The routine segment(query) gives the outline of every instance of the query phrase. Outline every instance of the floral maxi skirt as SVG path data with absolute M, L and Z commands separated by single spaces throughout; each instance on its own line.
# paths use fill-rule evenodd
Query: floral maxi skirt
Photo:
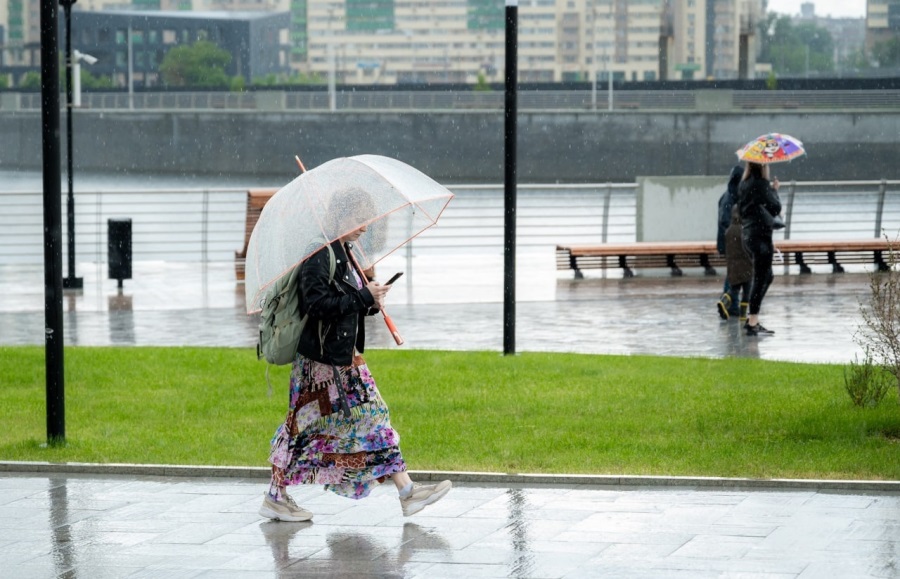
M 391 426 L 388 408 L 380 394 L 373 378 L 361 356 L 357 356 L 350 366 L 334 366 L 317 362 L 297 355 L 293 363 L 290 381 L 290 407 L 285 421 L 276 431 L 271 443 L 270 461 L 273 466 L 273 481 L 280 485 L 323 484 L 325 488 L 345 497 L 358 499 L 366 497 L 375 485 L 394 473 L 405 471 L 406 467 L 399 449 L 399 435 Z M 336 384 L 335 368 L 339 376 L 340 385 Z

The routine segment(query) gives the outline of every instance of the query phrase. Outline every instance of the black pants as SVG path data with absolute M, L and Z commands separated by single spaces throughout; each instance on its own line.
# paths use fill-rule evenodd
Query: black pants
M 750 288 L 749 315 L 758 315 L 764 297 L 774 277 L 772 266 L 774 248 L 771 235 L 751 233 L 743 236 L 744 247 L 752 258 L 753 266 L 753 276 Z

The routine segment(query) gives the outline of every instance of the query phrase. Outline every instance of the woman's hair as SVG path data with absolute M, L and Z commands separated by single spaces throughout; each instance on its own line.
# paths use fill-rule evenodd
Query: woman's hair
M 332 198 L 329 208 L 330 221 L 335 235 L 342 235 L 375 218 L 375 204 L 370 194 L 356 186 L 336 193 Z
M 752 176 L 756 178 L 768 178 L 767 166 L 757 163 L 748 162 L 745 168 L 742 181 L 748 180 Z

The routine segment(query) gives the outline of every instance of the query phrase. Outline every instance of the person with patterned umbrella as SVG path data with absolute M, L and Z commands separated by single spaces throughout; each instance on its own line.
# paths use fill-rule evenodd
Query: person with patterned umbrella
M 747 163 L 739 188 L 739 200 L 743 243 L 753 262 L 753 275 L 750 288 L 748 319 L 744 327 L 748 336 L 762 336 L 775 334 L 758 322 L 762 302 L 774 277 L 772 266 L 774 251 L 773 230 L 784 226 L 780 218 L 782 207 L 778 192 L 780 184 L 777 177 L 770 181 L 769 164 L 789 161 L 806 153 L 802 142 L 788 135 L 777 133 L 770 133 L 754 139 L 736 152 L 739 159 Z

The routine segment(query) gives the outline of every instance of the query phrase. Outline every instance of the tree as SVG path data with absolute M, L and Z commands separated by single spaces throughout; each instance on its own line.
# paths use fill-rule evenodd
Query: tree
M 229 87 L 231 80 L 225 71 L 225 67 L 230 63 L 232 56 L 227 52 L 211 42 L 202 40 L 190 45 L 178 46 L 168 51 L 161 64 L 159 70 L 163 83 L 170 86 L 207 88 L 222 87 Z
M 34 71 L 29 71 L 24 74 L 19 83 L 18 87 L 19 89 L 28 90 L 32 89 L 36 90 L 40 90 L 42 84 L 41 73 Z
M 111 77 L 103 76 L 95 76 L 88 70 L 84 67 L 81 67 L 80 76 L 81 74 L 81 85 L 83 89 L 98 89 L 113 88 L 114 85 Z M 62 82 L 64 83 L 64 78 Z
M 874 60 L 878 62 L 879 67 L 885 68 L 894 67 L 900 67 L 900 37 L 896 36 L 888 40 L 876 43 L 872 48 L 872 56 Z
M 770 13 L 760 25 L 762 46 L 759 61 L 771 63 L 775 73 L 780 76 L 802 76 L 810 72 L 830 72 L 834 71 L 833 40 L 830 33 L 825 29 L 806 22 L 795 25 L 789 17 Z

